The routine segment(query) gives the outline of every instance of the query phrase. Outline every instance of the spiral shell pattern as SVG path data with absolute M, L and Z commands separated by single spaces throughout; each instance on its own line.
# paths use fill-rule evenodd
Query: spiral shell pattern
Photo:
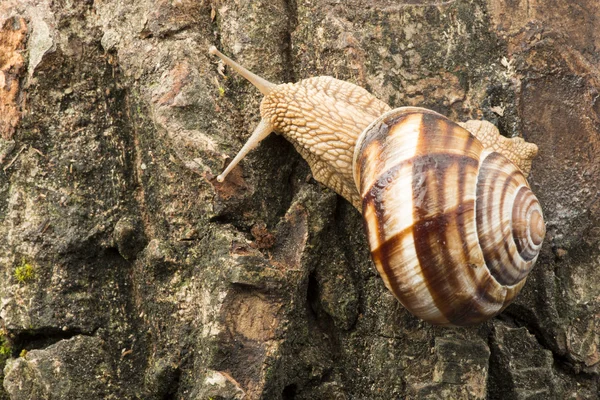
M 479 323 L 501 312 L 517 295 L 537 258 L 546 231 L 540 205 L 520 170 L 504 156 L 486 149 L 476 138 L 463 128 L 433 111 L 412 107 L 405 107 L 390 111 L 373 122 L 358 138 L 354 155 L 353 170 L 355 182 L 361 196 L 365 227 L 373 259 L 386 286 L 411 313 L 434 324 L 461 326 Z

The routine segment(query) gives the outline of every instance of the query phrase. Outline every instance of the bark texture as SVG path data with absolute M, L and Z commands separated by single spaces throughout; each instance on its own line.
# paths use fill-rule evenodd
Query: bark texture
M 600 365 L 600 8 L 598 0 L 456 0 L 452 1 L 204 0 L 2 0 L 0 8 L 0 361 L 4 368 L 0 399 L 339 399 L 442 398 L 471 399 L 598 398 Z M 521 135 L 541 148 L 529 179 L 544 208 L 548 234 L 542 253 L 521 295 L 500 317 L 471 329 L 438 329 L 414 318 L 387 292 L 371 264 L 359 214 L 351 205 L 310 179 L 309 169 L 290 144 L 273 134 L 220 185 L 214 178 L 258 122 L 259 93 L 207 54 L 212 44 L 272 82 L 293 81 L 311 76 L 330 75 L 359 84 L 392 106 L 426 106 L 459 121 L 481 118 L 494 122 L 507 137 Z

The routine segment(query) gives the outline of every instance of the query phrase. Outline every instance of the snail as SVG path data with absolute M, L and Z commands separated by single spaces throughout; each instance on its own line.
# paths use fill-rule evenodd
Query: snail
M 352 203 L 362 214 L 372 259 L 387 288 L 412 314 L 433 324 L 445 326 L 466 326 L 480 323 L 502 312 L 520 291 L 539 254 L 545 234 L 545 225 L 540 204 L 526 180 L 538 147 L 521 139 L 502 137 L 494 125 L 486 121 L 469 121 L 463 124 L 455 123 L 434 111 L 417 107 L 402 107 L 393 109 L 359 86 L 327 76 L 313 77 L 298 82 L 275 85 L 255 75 L 221 53 L 213 46 L 209 51 L 257 87 L 264 96 L 260 106 L 262 119 L 242 149 L 217 179 L 220 183 L 246 154 L 273 131 L 287 138 L 310 166 L 314 178 Z

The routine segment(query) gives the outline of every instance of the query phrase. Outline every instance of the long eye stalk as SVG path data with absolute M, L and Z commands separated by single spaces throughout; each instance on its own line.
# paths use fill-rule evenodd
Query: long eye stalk
M 216 55 L 226 64 L 232 68 L 246 79 L 256 87 L 258 88 L 261 93 L 265 96 L 269 94 L 276 85 L 260 77 L 253 73 L 223 54 L 217 50 L 215 46 L 211 46 L 209 50 L 210 54 Z

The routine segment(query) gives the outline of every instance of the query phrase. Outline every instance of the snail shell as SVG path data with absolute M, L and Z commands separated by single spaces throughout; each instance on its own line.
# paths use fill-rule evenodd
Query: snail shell
M 261 121 L 235 158 L 217 179 L 220 183 L 246 154 L 273 131 L 284 135 L 310 165 L 314 178 L 344 197 L 363 213 L 364 223 L 373 260 L 387 287 L 411 313 L 434 324 L 463 326 L 479 323 L 501 312 L 517 295 L 537 258 L 546 231 L 540 205 L 527 184 L 526 177 L 538 147 L 519 138 L 508 139 L 501 136 L 493 125 L 484 121 L 467 121 L 464 128 L 435 112 L 421 108 L 407 107 L 391 110 L 389 106 L 354 84 L 326 76 L 306 79 L 293 84 L 275 85 L 251 73 L 212 47 L 210 51 L 254 84 L 265 96 L 261 104 Z
M 362 199 L 363 217 L 373 260 L 386 286 L 412 314 L 432 323 L 442 325 L 471 325 L 488 319 L 502 311 L 518 293 L 537 258 L 545 232 L 541 208 L 521 171 L 502 154 L 484 149 L 481 142 L 465 129 L 437 113 L 421 108 L 405 107 L 390 111 L 376 120 L 362 133 L 357 142 L 353 166 L 355 181 Z

